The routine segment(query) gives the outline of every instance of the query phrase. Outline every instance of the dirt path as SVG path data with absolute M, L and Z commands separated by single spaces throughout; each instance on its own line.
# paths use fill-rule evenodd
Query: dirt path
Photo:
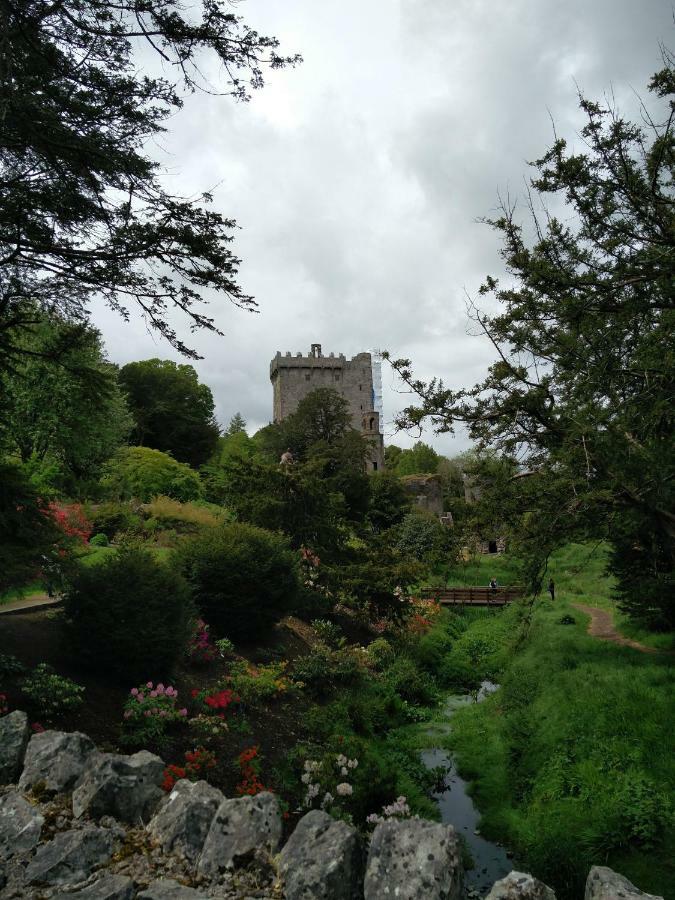
M 614 625 L 611 612 L 607 610 L 589 606 L 573 602 L 573 606 L 591 617 L 587 631 L 589 635 L 623 646 L 627 646 L 645 653 L 656 653 L 658 650 L 626 637 L 620 634 Z
M 34 608 L 55 605 L 61 602 L 59 598 L 50 597 L 45 593 L 36 593 L 4 604 L 0 604 L 0 615 L 15 612 L 29 611 Z

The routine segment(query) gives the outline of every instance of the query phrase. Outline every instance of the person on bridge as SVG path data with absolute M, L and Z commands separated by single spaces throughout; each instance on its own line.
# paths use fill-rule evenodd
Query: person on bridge
M 555 587 L 553 579 L 549 579 L 548 587 L 547 589 L 551 596 L 551 600 L 554 601 L 555 599 Z
M 492 577 L 489 583 L 489 586 L 493 594 L 495 594 L 497 590 L 498 586 L 498 582 L 497 582 L 496 578 Z

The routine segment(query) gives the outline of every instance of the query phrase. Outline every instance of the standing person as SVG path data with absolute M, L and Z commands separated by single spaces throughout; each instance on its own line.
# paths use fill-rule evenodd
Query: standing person
M 493 594 L 496 593 L 498 587 L 498 583 L 496 579 L 497 578 L 492 577 L 489 583 L 489 586 Z
M 551 596 L 551 600 L 554 601 L 555 597 L 555 587 L 553 579 L 549 579 L 548 587 L 547 589 Z

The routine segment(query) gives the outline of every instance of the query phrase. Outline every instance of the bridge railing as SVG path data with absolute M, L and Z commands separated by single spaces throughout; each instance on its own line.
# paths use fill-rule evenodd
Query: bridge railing
M 444 587 L 422 588 L 421 593 L 422 599 L 433 600 L 441 605 L 482 606 L 503 606 L 523 596 L 522 588 L 514 586 L 492 588 L 480 586 L 466 586 L 464 587 Z

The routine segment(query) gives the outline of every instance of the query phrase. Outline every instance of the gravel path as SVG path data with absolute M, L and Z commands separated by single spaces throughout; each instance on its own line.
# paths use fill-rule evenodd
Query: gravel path
M 27 611 L 31 609 L 46 606 L 55 605 L 60 602 L 60 598 L 50 597 L 45 593 L 36 593 L 4 604 L 0 604 L 0 615 L 15 612 Z
M 620 634 L 614 625 L 611 612 L 607 610 L 573 602 L 573 606 L 591 617 L 587 631 L 589 635 L 623 646 L 627 646 L 645 653 L 657 653 L 658 649 L 647 646 Z

